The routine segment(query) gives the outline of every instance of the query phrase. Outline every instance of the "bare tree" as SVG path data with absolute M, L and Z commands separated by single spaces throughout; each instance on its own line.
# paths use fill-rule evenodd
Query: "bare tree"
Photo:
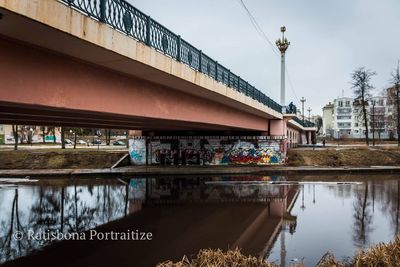
M 46 127 L 45 126 L 41 126 L 40 129 L 42 132 L 42 143 L 45 144 L 46 142 L 46 138 L 45 140 L 46 134 Z
M 375 146 L 375 129 L 376 131 L 375 123 L 376 123 L 375 119 L 376 115 L 375 110 L 376 102 L 375 100 L 371 100 L 372 108 L 370 116 L 371 118 L 371 125 L 373 146 Z
M 65 149 L 65 128 L 63 127 L 61 127 L 61 148 L 64 149 Z
M 396 109 L 396 116 L 397 132 L 398 146 L 400 146 L 400 75 L 399 62 L 398 60 L 397 68 L 393 71 L 391 75 L 392 77 L 391 82 L 395 83 L 394 84 L 394 96 L 393 98 L 395 103 Z
M 368 101 L 367 101 L 369 94 L 370 90 L 374 88 L 371 84 L 371 78 L 377 73 L 370 70 L 368 70 L 362 67 L 355 70 L 351 75 L 352 79 L 352 86 L 355 97 L 360 104 L 362 113 L 361 113 L 363 121 L 365 125 L 365 131 L 366 129 L 365 138 L 367 146 L 369 145 L 368 126 L 368 122 L 367 109 Z
M 18 150 L 18 143 L 19 139 L 18 141 L 19 137 L 18 130 L 18 125 L 12 125 L 12 129 L 14 140 L 14 150 Z

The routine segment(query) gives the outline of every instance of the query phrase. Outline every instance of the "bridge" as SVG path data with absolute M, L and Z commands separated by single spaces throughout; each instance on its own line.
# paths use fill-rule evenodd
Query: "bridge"
M 311 142 L 311 134 L 316 131 L 312 124 L 296 119 L 294 114 L 281 113 L 284 108 L 245 80 L 153 19 L 123 0 L 43 0 L 39 1 L 21 0 L 14 1 L 0 0 L 0 68 L 2 75 L 0 102 L 0 122 L 6 124 L 45 125 L 83 127 L 137 129 L 147 133 L 201 133 L 214 134 L 280 136 L 293 139 L 293 143 Z

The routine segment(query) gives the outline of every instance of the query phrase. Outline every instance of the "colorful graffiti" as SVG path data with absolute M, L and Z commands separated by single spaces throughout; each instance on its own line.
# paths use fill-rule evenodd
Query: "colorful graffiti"
M 178 139 L 174 140 L 150 140 L 148 146 L 148 164 L 175 165 L 210 165 L 233 164 L 253 164 L 264 165 L 281 164 L 285 162 L 284 140 L 254 140 L 250 141 L 238 140 L 214 139 Z M 131 148 L 131 158 L 133 163 L 137 164 L 145 162 L 145 154 L 144 139 L 142 143 L 138 142 L 133 142 Z M 136 144 L 140 147 L 135 147 Z
M 145 139 L 130 139 L 129 142 L 129 152 L 131 160 L 132 163 L 136 165 L 142 165 L 146 164 L 146 143 Z

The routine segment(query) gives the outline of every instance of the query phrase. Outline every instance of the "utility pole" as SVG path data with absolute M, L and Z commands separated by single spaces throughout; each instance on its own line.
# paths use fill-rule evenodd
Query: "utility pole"
M 310 107 L 307 109 L 308 113 L 308 120 L 311 121 L 311 117 L 310 113 L 312 110 Z
M 372 100 L 372 128 L 371 126 L 372 130 L 373 146 L 375 146 L 375 107 L 376 103 L 375 100 Z
M 303 96 L 300 100 L 302 105 L 302 120 L 304 124 L 304 103 L 306 100 Z
M 282 107 L 285 107 L 285 53 L 291 43 L 285 38 L 284 33 L 286 31 L 286 27 L 284 26 L 283 25 L 280 29 L 282 33 L 282 38 L 277 40 L 276 43 L 277 46 L 281 53 L 281 95 L 280 102 Z

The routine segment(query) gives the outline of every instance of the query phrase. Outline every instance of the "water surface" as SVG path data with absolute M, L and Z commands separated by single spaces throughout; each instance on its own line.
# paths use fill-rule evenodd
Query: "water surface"
M 0 262 L 7 266 L 56 266 L 80 266 L 154 266 L 160 261 L 181 259 L 183 255 L 193 255 L 203 248 L 218 248 L 225 249 L 239 247 L 244 253 L 264 258 L 284 266 L 302 260 L 308 266 L 314 266 L 324 253 L 331 251 L 339 258 L 351 257 L 357 250 L 379 242 L 391 241 L 399 230 L 400 182 L 394 177 L 321 177 L 321 180 L 357 180 L 357 183 L 324 183 L 312 182 L 290 183 L 295 178 L 279 176 L 257 176 L 235 177 L 217 177 L 141 178 L 113 180 L 102 179 L 90 180 L 43 180 L 28 183 L 24 181 L 17 183 L 0 179 Z M 99 233 L 125 233 L 129 232 L 151 233 L 151 240 L 121 240 L 121 235 L 116 240 L 71 238 L 68 233 L 84 233 L 87 238 L 90 229 Z M 68 240 L 58 241 L 49 237 L 53 232 Z M 15 236 L 16 231 L 22 234 L 21 240 Z M 27 238 L 34 233 L 40 238 Z

